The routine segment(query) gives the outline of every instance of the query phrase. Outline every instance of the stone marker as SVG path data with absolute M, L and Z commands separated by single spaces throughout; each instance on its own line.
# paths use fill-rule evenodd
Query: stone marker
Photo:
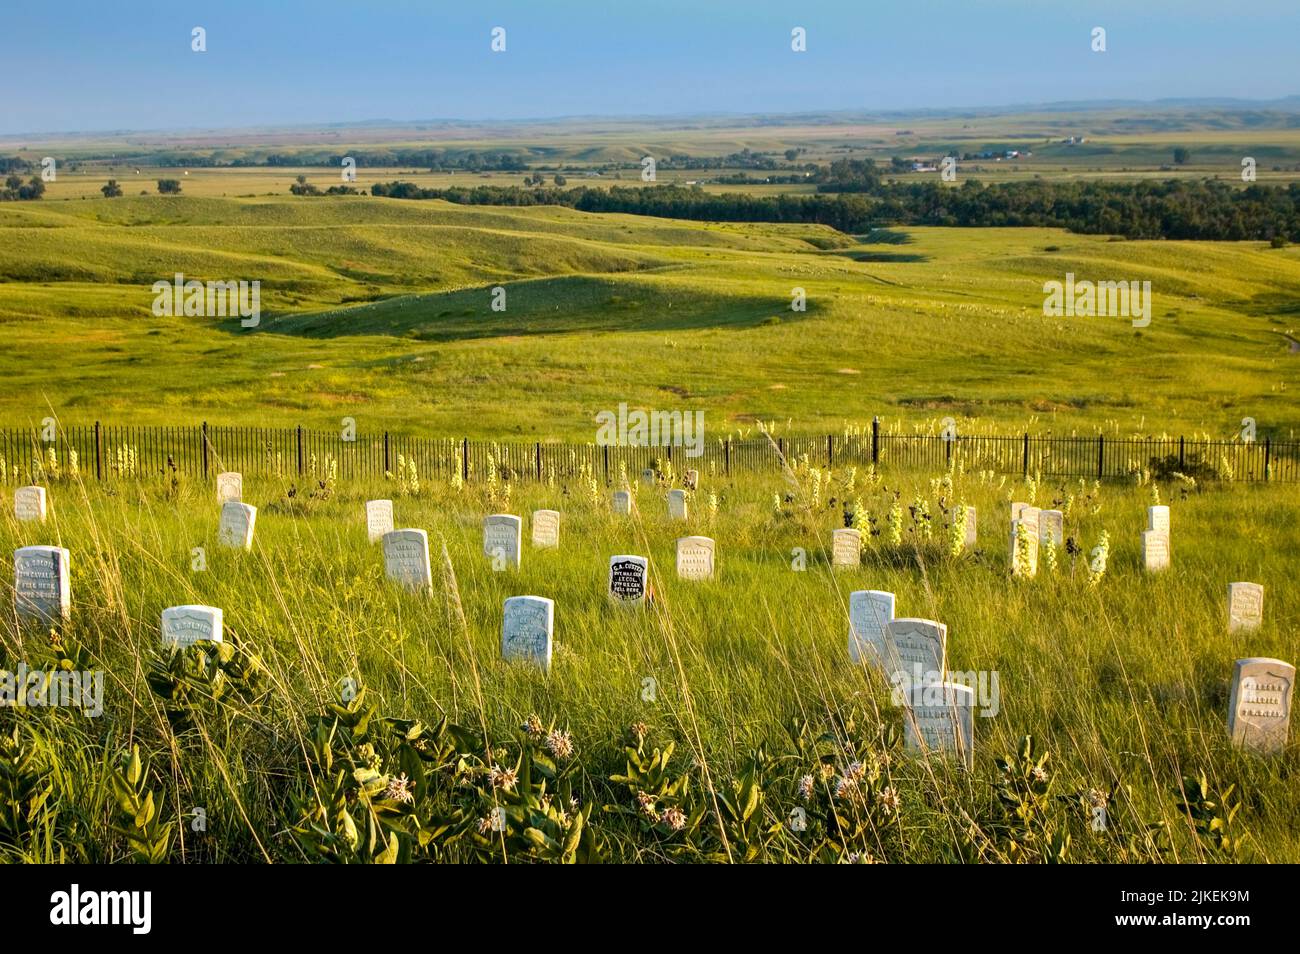
M 972 688 L 958 683 L 943 682 L 919 686 L 912 686 L 907 696 L 907 706 L 904 714 L 906 746 L 908 750 L 928 754 L 956 754 L 968 770 L 973 767 L 975 693 Z
M 432 586 L 432 581 L 427 532 L 420 529 L 398 529 L 387 534 L 382 538 L 386 576 L 412 590 L 429 590 Z
M 965 547 L 968 549 L 974 549 L 977 544 L 977 507 L 968 504 L 965 508 Z
M 689 536 L 680 538 L 676 542 L 676 560 L 678 577 L 687 580 L 709 580 L 713 578 L 715 569 L 715 540 L 705 536 Z
M 533 546 L 539 548 L 554 548 L 559 546 L 559 535 L 560 515 L 558 511 L 541 509 L 533 511 L 531 530 Z
M 512 597 L 505 600 L 502 630 L 502 658 L 509 661 L 522 661 L 536 664 L 548 672 L 551 664 L 553 644 L 554 603 L 552 599 L 530 595 Z
M 835 529 L 832 534 L 832 566 L 837 567 L 861 566 L 861 535 L 859 530 L 850 528 Z
M 1009 540 L 1010 550 L 1010 563 L 1012 576 L 1026 576 L 1030 578 L 1036 577 L 1039 555 L 1039 537 L 1036 523 L 1032 525 L 1022 520 L 1012 520 Z M 1020 537 L 1024 538 L 1027 556 L 1027 567 L 1022 567 L 1018 557 Z M 1026 509 L 1022 514 L 1030 512 Z
M 1029 503 L 1013 501 L 1011 504 L 1011 519 L 1016 520 L 1020 519 L 1022 511 L 1031 506 Z
M 648 559 L 633 555 L 617 555 L 610 558 L 608 591 L 611 598 L 618 602 L 631 605 L 642 605 L 649 594 L 648 567 Z
M 1039 516 L 1039 527 L 1040 543 L 1045 544 L 1050 542 L 1059 549 L 1064 543 L 1064 513 L 1059 510 L 1041 510 Z
M 393 504 L 392 500 L 385 499 L 366 501 L 366 518 L 369 542 L 372 544 L 380 541 L 388 533 L 394 529 Z
M 1264 590 L 1262 585 L 1249 582 L 1233 582 L 1228 585 L 1229 632 L 1254 630 L 1261 625 Z
M 1230 700 L 1229 734 L 1233 744 L 1260 754 L 1273 754 L 1283 751 L 1288 740 L 1290 709 L 1295 676 L 1295 667 L 1278 659 L 1255 657 L 1236 660 Z
M 687 520 L 687 506 L 686 491 L 681 489 L 671 489 L 668 494 L 668 513 L 670 519 L 679 520 Z
M 201 605 L 182 605 L 163 609 L 161 616 L 162 644 L 187 647 L 202 639 L 220 644 L 223 640 L 223 609 Z
M 654 486 L 657 481 L 657 476 L 656 471 L 652 468 L 646 468 L 641 471 L 640 476 L 641 482 L 647 486 Z
M 690 469 L 684 472 L 683 481 L 684 487 L 689 490 L 694 491 L 698 489 L 699 473 L 698 469 Z
M 1169 540 L 1167 532 L 1159 530 L 1147 530 L 1142 533 L 1143 566 L 1146 571 L 1151 572 L 1160 571 L 1166 569 L 1170 566 L 1170 555 Z
M 69 549 L 54 546 L 35 545 L 17 548 L 14 552 L 15 594 L 15 608 L 19 616 L 47 622 L 70 618 L 70 600 Z
M 849 598 L 850 626 L 848 644 L 850 660 L 855 664 L 874 663 L 884 669 L 888 658 L 886 627 L 895 618 L 895 594 L 886 591 L 860 590 L 851 592 Z
M 498 559 L 503 560 L 505 567 L 519 568 L 521 559 L 522 518 L 511 514 L 495 514 L 485 518 L 483 524 L 483 548 L 485 555 L 492 559 L 496 569 Z
M 905 686 L 914 685 L 919 681 L 938 682 L 943 679 L 947 629 L 945 624 L 930 620 L 917 618 L 895 618 L 885 625 L 886 670 L 892 676 L 902 672 L 906 678 Z
M 218 536 L 219 543 L 224 546 L 244 550 L 250 550 L 252 546 L 257 509 L 250 505 L 231 500 L 222 504 Z
M 1148 507 L 1148 530 L 1160 531 L 1169 534 L 1170 532 L 1170 508 L 1166 505 Z
M 623 490 L 614 492 L 612 500 L 613 512 L 619 514 L 630 514 L 632 509 L 632 496 L 630 491 Z
M 16 489 L 14 495 L 15 516 L 17 520 L 24 521 L 45 522 L 47 514 L 47 492 L 44 487 L 36 486 L 24 486 Z
M 1042 511 L 1038 508 L 1030 505 L 1026 505 L 1021 510 L 1017 519 L 1030 528 L 1033 537 L 1036 541 L 1040 539 L 1040 524 Z
M 220 505 L 228 501 L 242 501 L 242 474 L 237 472 L 222 472 L 217 475 L 216 480 L 217 500 Z

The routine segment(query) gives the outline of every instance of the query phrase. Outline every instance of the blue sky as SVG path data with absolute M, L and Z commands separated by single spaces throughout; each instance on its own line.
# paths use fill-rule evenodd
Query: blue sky
M 703 0 L 502 2 L 229 0 L 214 3 L 98 2 L 11 5 L 0 22 L 0 57 L 11 80 L 0 115 L 0 133 L 244 126 L 391 119 L 459 118 L 477 120 L 573 116 L 952 107 L 1077 100 L 1221 96 L 1264 99 L 1300 93 L 1300 6 L 1293 0 L 1234 3 L 1176 0 L 1064 2 L 1060 0 L 809 0 L 802 2 Z M 1093 26 L 1106 27 L 1108 52 L 1096 55 L 1088 47 Z M 807 29 L 808 52 L 791 52 L 790 30 L 797 25 Z M 192 27 L 207 29 L 208 52 L 190 52 Z M 490 52 L 490 30 L 506 28 L 507 52 Z

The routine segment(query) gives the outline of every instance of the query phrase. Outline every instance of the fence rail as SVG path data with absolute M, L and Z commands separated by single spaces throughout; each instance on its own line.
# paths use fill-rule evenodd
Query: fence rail
M 513 480 L 573 478 L 585 468 L 608 483 L 624 472 L 636 475 L 657 459 L 671 461 L 678 472 L 691 468 L 710 473 L 779 471 L 782 457 L 830 467 L 875 465 L 881 469 L 944 469 L 957 458 L 967 470 L 989 470 L 999 473 L 1104 479 L 1128 476 L 1138 469 L 1185 473 L 1198 479 L 1230 478 L 1241 481 L 1300 482 L 1300 442 L 1192 440 L 1181 438 L 1123 438 L 1035 435 L 903 435 L 883 432 L 877 419 L 868 433 L 727 440 L 706 442 L 699 457 L 688 457 L 683 446 L 636 447 L 556 442 L 494 441 L 410 436 L 385 432 L 344 436 L 341 432 L 305 429 L 220 426 L 120 426 L 95 424 L 59 428 L 52 432 L 36 428 L 0 429 L 0 462 L 3 482 L 37 480 L 50 469 L 49 453 L 58 467 L 68 468 L 74 459 L 83 478 L 108 481 L 177 474 L 207 479 L 226 469 L 257 477 L 316 476 L 332 465 L 340 480 L 382 478 L 410 460 L 420 479 L 447 480 L 458 470 L 467 482 L 487 474 L 489 454 L 501 475 Z

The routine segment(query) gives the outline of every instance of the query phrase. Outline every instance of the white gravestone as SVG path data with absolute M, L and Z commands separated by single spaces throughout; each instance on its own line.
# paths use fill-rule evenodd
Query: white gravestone
M 977 544 L 977 507 L 968 504 L 965 508 L 965 548 L 973 550 Z
M 904 688 L 915 685 L 919 682 L 938 682 L 943 680 L 947 630 L 946 625 L 935 621 L 917 618 L 896 618 L 885 625 L 886 671 L 891 674 L 891 680 L 896 688 L 900 686 L 899 673 L 904 677 L 901 684 Z
M 837 567 L 855 567 L 861 565 L 861 535 L 859 530 L 850 528 L 835 529 L 832 534 L 832 566 Z
M 1142 541 L 1143 563 L 1144 569 L 1149 572 L 1161 571 L 1170 567 L 1170 550 L 1168 533 L 1160 530 L 1147 530 L 1142 533 Z
M 223 546 L 250 551 L 252 545 L 257 511 L 255 507 L 236 501 L 227 501 L 222 505 L 218 537 L 219 543 Z
M 1027 508 L 1032 507 L 1029 503 L 1013 501 L 1011 504 L 1011 520 L 1017 520 L 1021 518 L 1022 511 Z
M 485 518 L 483 524 L 483 548 L 485 555 L 492 559 L 494 568 L 519 568 L 521 557 L 522 519 L 518 516 L 509 514 L 495 514 Z
M 19 616 L 47 622 L 70 618 L 70 600 L 69 549 L 53 546 L 35 545 L 18 548 L 14 552 L 15 592 L 15 608 Z
M 907 707 L 904 714 L 906 746 L 908 750 L 923 753 L 956 754 L 968 770 L 974 767 L 974 721 L 975 693 L 972 688 L 958 683 L 944 682 L 911 687 L 907 697 Z
M 630 514 L 632 509 L 632 497 L 629 491 L 624 490 L 622 491 L 615 491 L 612 498 L 613 504 L 613 512 L 619 514 Z
M 242 501 L 242 474 L 237 472 L 224 472 L 218 474 L 216 480 L 217 503 L 222 504 L 228 501 Z
M 686 489 L 693 491 L 698 490 L 699 471 L 696 469 L 688 469 L 683 476 L 683 483 Z
M 715 540 L 705 536 L 687 536 L 676 540 L 676 561 L 678 577 L 685 580 L 709 580 L 713 578 L 715 570 Z
M 534 510 L 532 517 L 532 546 L 539 548 L 554 548 L 559 546 L 559 540 L 560 513 L 555 510 Z
M 1166 505 L 1148 507 L 1148 530 L 1170 533 L 1170 508 Z
M 649 594 L 648 567 L 648 559 L 633 555 L 617 555 L 610 558 L 608 591 L 611 598 L 617 602 L 632 605 L 642 605 Z
M 1036 577 L 1039 559 L 1039 537 L 1036 523 L 1031 525 L 1022 520 L 1012 520 L 1009 539 L 1011 572 L 1013 576 L 1026 576 L 1030 578 Z M 1025 560 L 1023 566 L 1019 557 L 1022 544 L 1024 548 Z
M 1263 585 L 1247 582 L 1232 582 L 1228 587 L 1229 628 L 1230 632 L 1255 630 L 1261 625 L 1264 594 Z
M 163 646 L 173 645 L 185 648 L 201 640 L 217 643 L 223 642 L 223 609 L 201 605 L 183 605 L 163 609 L 161 616 L 161 633 Z
M 1296 667 L 1277 659 L 1256 657 L 1236 660 L 1230 700 L 1229 735 L 1235 745 L 1262 754 L 1278 753 L 1284 749 L 1288 740 L 1290 711 Z
M 850 659 L 854 664 L 871 663 L 884 667 L 888 658 L 886 626 L 895 619 L 895 594 L 886 591 L 861 590 L 851 592 L 849 598 L 849 609 L 850 625 L 848 646 Z
M 1045 544 L 1050 543 L 1057 548 L 1062 547 L 1064 540 L 1064 513 L 1059 510 L 1042 510 L 1039 515 L 1039 521 L 1040 543 Z
M 383 536 L 394 530 L 393 504 L 392 500 L 371 500 L 366 502 L 366 518 L 369 543 L 373 544 L 382 540 Z
M 1030 528 L 1034 540 L 1040 540 L 1040 521 L 1042 512 L 1039 508 L 1029 505 L 1025 505 L 1020 511 L 1018 519 L 1028 527 Z
M 27 522 L 45 522 L 47 514 L 47 493 L 45 487 L 35 486 L 28 486 L 15 489 L 14 496 L 15 516 L 17 520 Z
M 687 505 L 686 492 L 681 489 L 671 489 L 668 494 L 668 510 L 669 518 L 675 520 L 687 520 Z
M 382 539 L 386 576 L 411 590 L 429 590 L 432 586 L 432 581 L 427 532 L 419 529 L 399 529 L 386 534 Z
M 647 486 L 653 486 L 657 481 L 657 474 L 653 468 L 647 468 L 641 471 L 640 478 L 642 483 Z
M 509 661 L 522 661 L 538 665 L 545 671 L 549 671 L 552 657 L 553 641 L 554 603 L 551 599 L 534 596 L 517 596 L 505 599 L 502 632 L 502 658 Z

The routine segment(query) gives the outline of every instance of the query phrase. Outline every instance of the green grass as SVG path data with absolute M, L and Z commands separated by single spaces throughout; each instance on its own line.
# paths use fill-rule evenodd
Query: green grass
M 117 757 L 136 743 L 153 766 L 146 779 L 165 825 L 204 807 L 208 832 L 171 831 L 169 861 L 300 860 L 311 842 L 287 834 L 297 819 L 287 794 L 328 790 L 307 768 L 308 718 L 339 698 L 341 680 L 356 678 L 380 714 L 437 724 L 444 717 L 494 740 L 497 762 L 513 765 L 520 751 L 520 724 L 532 713 L 571 731 L 578 753 L 561 780 L 579 796 L 605 857 L 642 861 L 712 856 L 774 860 L 832 859 L 863 852 L 883 861 L 1009 860 L 1011 848 L 992 796 L 995 762 L 1031 734 L 1048 761 L 1055 796 L 1115 788 L 1106 835 L 1092 834 L 1081 803 L 1051 800 L 1027 857 L 1040 860 L 1048 830 L 1073 833 L 1069 861 L 1196 861 L 1222 858 L 1194 836 L 1173 792 L 1181 777 L 1206 772 L 1212 787 L 1236 786 L 1245 857 L 1282 863 L 1300 860 L 1295 744 L 1281 757 L 1261 760 L 1232 750 L 1226 738 L 1227 683 L 1235 657 L 1272 655 L 1295 662 L 1300 608 L 1291 581 L 1300 546 L 1292 487 L 1160 485 L 1172 512 L 1174 567 L 1158 577 L 1140 571 L 1138 548 L 1151 486 L 1021 483 L 957 472 L 944 500 L 979 506 L 979 551 L 954 559 L 906 523 L 902 546 L 871 537 L 860 570 L 830 571 L 826 549 L 845 501 L 858 499 L 882 528 L 895 490 L 904 507 L 922 497 L 939 524 L 943 514 L 930 476 L 889 473 L 876 485 L 861 470 L 818 474 L 804 470 L 794 479 L 703 475 L 686 524 L 668 522 L 663 489 L 639 487 L 636 519 L 611 515 L 604 486 L 591 498 L 583 481 L 517 486 L 491 500 L 482 482 L 459 489 L 426 482 L 411 496 L 395 484 L 334 486 L 327 500 L 308 497 L 316 482 L 248 481 L 244 499 L 260 507 L 252 553 L 219 550 L 211 487 L 181 482 L 171 491 L 126 480 L 104 488 L 54 483 L 51 522 L 41 527 L 0 520 L 3 547 L 55 542 L 72 549 L 74 614 L 64 644 L 83 647 L 82 664 L 107 670 L 106 713 L 96 721 L 65 710 L 0 711 L 0 727 L 35 740 L 37 774 L 57 783 L 50 841 L 36 822 L 0 832 L 5 857 L 124 860 L 129 845 L 108 829 L 119 811 L 108 789 Z M 858 587 L 894 591 L 899 613 L 946 622 L 950 668 L 1000 674 L 1000 712 L 976 721 L 976 767 L 969 775 L 941 760 L 922 761 L 887 743 L 902 721 L 881 676 L 847 662 L 847 596 Z M 265 692 L 254 700 L 194 703 L 188 726 L 174 726 L 146 678 L 158 656 L 158 616 L 165 606 L 194 602 L 224 607 L 228 633 L 265 665 Z M 688 835 L 671 837 L 610 809 L 635 810 L 631 794 L 608 777 L 624 772 L 626 728 L 637 721 L 648 725 L 646 750 L 677 742 L 674 771 L 692 777 L 686 809 L 712 810 L 760 749 L 758 827 L 722 847 L 714 814 Z M 860 831 L 833 836 L 810 806 L 812 827 L 798 839 L 785 827 L 799 777 L 814 770 L 818 752 L 838 771 L 851 759 L 890 755 L 882 780 L 902 796 L 898 814 L 865 811 Z M 1035 495 L 1039 504 L 1069 507 L 1066 532 L 1088 552 L 1106 530 L 1112 541 L 1109 569 L 1096 589 L 1088 587 L 1085 556 L 1027 582 L 1007 579 L 1007 501 Z M 428 529 L 435 568 L 432 595 L 405 593 L 384 580 L 380 548 L 366 543 L 363 501 L 378 494 L 395 498 L 396 524 Z M 447 860 L 502 857 L 501 844 L 451 836 L 491 810 L 481 788 L 457 789 L 432 763 L 413 812 L 430 831 L 452 818 L 426 855 Z M 501 601 L 526 592 L 556 599 L 555 656 L 550 675 L 499 660 Z M 650 556 L 658 601 L 644 612 L 615 608 L 603 596 L 608 557 L 619 552 Z M 502 510 L 526 515 L 521 569 L 494 574 L 481 549 L 481 517 Z M 673 539 L 700 532 L 718 540 L 718 580 L 691 584 L 673 578 Z M 1236 579 L 1265 584 L 1265 624 L 1250 636 L 1226 632 L 1226 585 Z M 0 628 L 1 666 L 37 665 L 50 651 L 45 633 L 18 630 L 9 614 Z M 529 548 L 527 514 L 541 506 L 563 512 L 559 550 Z M 800 750 L 785 732 L 793 719 L 834 740 Z M 387 754 L 374 729 L 382 774 L 395 775 L 410 766 Z M 336 769 L 359 759 L 339 729 Z M 528 857 L 513 826 L 504 853 L 516 861 Z M 792 547 L 808 549 L 807 572 L 791 572 Z M 207 550 L 207 571 L 190 571 L 195 546 Z M 658 681 L 653 704 L 642 697 L 646 678 Z

